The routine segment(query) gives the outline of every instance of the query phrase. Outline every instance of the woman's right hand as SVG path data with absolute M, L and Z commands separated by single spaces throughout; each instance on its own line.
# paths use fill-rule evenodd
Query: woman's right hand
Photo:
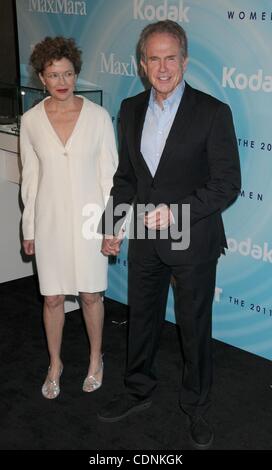
M 34 240 L 23 240 L 23 248 L 26 255 L 34 255 L 35 251 L 35 249 Z

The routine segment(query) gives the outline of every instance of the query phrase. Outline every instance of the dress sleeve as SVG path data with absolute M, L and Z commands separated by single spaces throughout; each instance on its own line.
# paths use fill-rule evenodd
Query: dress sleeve
M 24 116 L 23 118 L 22 116 L 20 132 L 20 150 L 22 165 L 22 178 L 21 193 L 24 206 L 22 221 L 23 236 L 24 240 L 31 240 L 35 238 L 34 220 L 35 212 L 35 201 L 37 192 L 39 169 L 38 159 L 32 145 L 27 127 Z

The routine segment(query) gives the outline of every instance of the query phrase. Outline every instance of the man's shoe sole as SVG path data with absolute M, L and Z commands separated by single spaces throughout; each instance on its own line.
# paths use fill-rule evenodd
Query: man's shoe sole
M 140 403 L 132 407 L 123 414 L 115 417 L 104 417 L 98 414 L 97 416 L 100 421 L 105 422 L 117 422 L 132 414 L 137 413 L 143 411 L 147 409 L 152 405 L 152 401 L 147 401 L 149 402 Z

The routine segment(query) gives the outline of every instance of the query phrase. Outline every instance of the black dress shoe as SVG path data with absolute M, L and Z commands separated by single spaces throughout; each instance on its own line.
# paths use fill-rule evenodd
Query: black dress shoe
M 100 421 L 107 422 L 115 422 L 119 421 L 133 413 L 137 413 L 144 410 L 149 408 L 153 401 L 149 398 L 142 400 L 137 399 L 127 394 L 119 394 L 115 398 L 99 411 L 97 416 Z
M 200 450 L 208 449 L 211 445 L 213 441 L 214 437 L 213 431 L 208 423 L 203 416 L 188 416 L 189 425 L 189 429 L 190 437 L 192 443 L 194 447 Z

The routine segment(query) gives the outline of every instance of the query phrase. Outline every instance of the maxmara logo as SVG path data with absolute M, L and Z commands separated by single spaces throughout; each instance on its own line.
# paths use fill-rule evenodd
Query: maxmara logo
M 247 238 L 246 240 L 238 241 L 232 238 L 228 239 L 228 248 L 230 252 L 237 252 L 243 256 L 249 256 L 257 260 L 260 260 L 266 262 L 272 263 L 272 247 L 270 250 L 268 243 L 264 241 L 263 245 L 254 244 L 251 238 Z
M 135 57 L 131 54 L 128 62 L 120 61 L 116 56 L 114 52 L 107 56 L 105 53 L 101 53 L 101 61 L 100 72 L 109 74 L 122 76 L 133 77 L 137 76 L 137 63 Z
M 58 14 L 75 15 L 87 15 L 86 1 L 64 0 L 29 0 L 29 12 L 48 13 Z
M 164 0 L 160 5 L 156 6 L 151 4 L 147 1 L 143 0 L 133 0 L 133 18 L 137 20 L 147 20 L 149 21 L 170 19 L 170 20 L 188 23 L 189 21 L 188 13 L 190 9 L 190 6 L 185 6 L 183 0 L 179 1 L 178 5 L 171 5 L 168 0 Z
M 249 75 L 237 71 L 236 67 L 223 67 L 222 80 L 222 87 L 226 87 L 235 88 L 239 90 L 243 90 L 248 89 L 255 92 L 260 91 L 268 92 L 272 92 L 272 75 L 266 75 L 262 69 L 258 69 L 256 73 Z

